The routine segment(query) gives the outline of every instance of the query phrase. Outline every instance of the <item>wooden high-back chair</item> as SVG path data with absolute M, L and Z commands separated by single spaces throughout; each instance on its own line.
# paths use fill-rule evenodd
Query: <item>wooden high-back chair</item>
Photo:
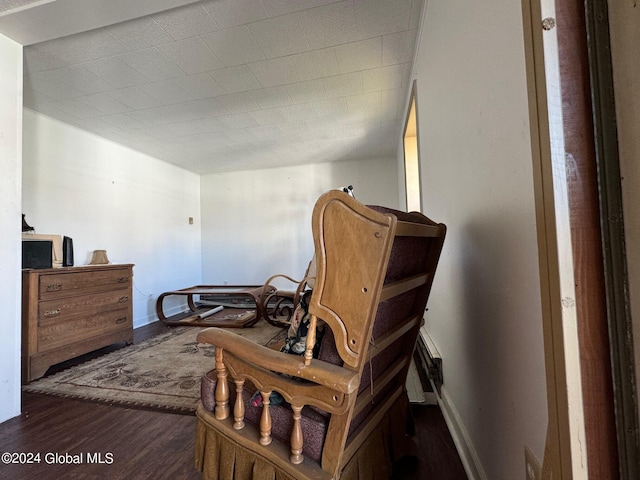
M 207 479 L 361 479 L 388 478 L 394 461 L 410 451 L 406 433 L 410 417 L 405 382 L 446 232 L 445 225 L 435 223 L 419 213 L 405 213 L 381 207 L 366 207 L 342 192 L 332 191 L 320 197 L 314 209 L 312 223 L 317 265 L 317 275 L 310 303 L 311 325 L 304 357 L 281 353 L 253 343 L 235 334 L 216 328 L 206 329 L 198 335 L 198 341 L 216 345 L 215 369 L 203 377 L 201 401 L 197 411 L 196 464 Z M 317 357 L 312 356 L 315 339 L 314 330 L 321 320 L 324 326 Z M 257 389 L 264 406 L 254 407 L 248 399 Z M 272 391 L 280 393 L 285 402 L 275 406 L 270 404 Z

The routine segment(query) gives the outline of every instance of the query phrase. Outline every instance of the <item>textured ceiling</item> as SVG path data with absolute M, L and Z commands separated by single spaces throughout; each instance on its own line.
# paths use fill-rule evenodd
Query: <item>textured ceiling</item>
M 199 2 L 112 25 L 24 47 L 24 106 L 199 174 L 394 155 L 404 112 L 422 0 L 216 0 Z
M 4 0 L 0 2 L 0 13 L 12 10 L 27 8 L 32 4 L 39 2 L 41 0 Z

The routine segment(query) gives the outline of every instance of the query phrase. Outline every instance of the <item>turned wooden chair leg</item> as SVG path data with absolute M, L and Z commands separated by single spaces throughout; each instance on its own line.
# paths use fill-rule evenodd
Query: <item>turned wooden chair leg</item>
M 293 415 L 293 427 L 290 441 L 291 449 L 290 461 L 294 464 L 299 464 L 303 462 L 304 458 L 302 454 L 303 442 L 303 436 L 300 419 L 301 419 L 301 413 L 302 407 L 292 405 Z
M 244 378 L 239 380 L 234 380 L 236 387 L 236 398 L 234 406 L 234 421 L 233 428 L 237 430 L 242 429 L 245 425 L 244 421 L 245 409 L 243 399 L 243 390 Z
M 223 361 L 223 349 L 218 347 L 217 347 L 215 352 L 216 358 L 215 368 L 217 375 L 217 382 L 215 392 L 215 397 L 216 405 L 214 410 L 215 412 L 215 417 L 220 420 L 226 419 L 229 415 L 229 393 L 227 381 L 227 371 Z
M 264 392 L 260 391 L 263 399 L 263 408 L 260 420 L 260 435 L 259 443 L 264 446 L 268 445 L 272 442 L 271 433 L 271 418 L 269 406 L 270 404 L 270 396 L 271 392 Z

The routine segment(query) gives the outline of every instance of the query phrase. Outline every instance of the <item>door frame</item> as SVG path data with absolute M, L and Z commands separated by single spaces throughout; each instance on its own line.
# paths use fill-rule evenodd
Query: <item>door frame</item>
M 608 0 L 586 0 L 585 9 L 595 144 L 604 263 L 611 362 L 614 390 L 616 426 L 621 478 L 640 478 L 640 431 L 639 427 L 634 353 L 625 244 L 622 191 L 619 157 L 608 15 Z
M 538 225 L 545 361 L 547 381 L 548 425 L 542 477 L 565 480 L 589 477 L 584 434 L 584 404 L 579 380 L 581 367 L 575 335 L 572 312 L 560 306 L 567 298 L 562 278 L 573 276 L 573 267 L 562 263 L 562 257 L 567 255 L 567 240 L 563 233 L 566 210 L 566 178 L 562 172 L 564 148 L 554 151 L 554 118 L 549 118 L 554 106 L 549 104 L 549 98 L 561 105 L 554 96 L 560 87 L 552 61 L 544 57 L 557 55 L 557 40 L 553 31 L 555 27 L 555 0 L 522 0 L 530 111 L 535 194 Z M 611 365 L 614 390 L 617 446 L 619 456 L 620 478 L 640 478 L 640 437 L 630 308 L 622 204 L 622 196 L 609 33 L 607 0 L 585 0 L 585 11 L 595 154 L 597 166 L 599 212 L 604 270 L 607 319 L 611 357 L 601 359 Z
M 584 418 L 575 296 L 575 284 L 570 227 L 570 217 L 564 151 L 564 133 L 562 124 L 561 99 L 557 36 L 555 26 L 555 0 L 522 0 L 524 40 L 530 120 L 534 193 L 536 210 L 541 299 L 547 396 L 547 431 L 542 469 L 542 479 L 566 480 L 588 478 L 586 459 Z

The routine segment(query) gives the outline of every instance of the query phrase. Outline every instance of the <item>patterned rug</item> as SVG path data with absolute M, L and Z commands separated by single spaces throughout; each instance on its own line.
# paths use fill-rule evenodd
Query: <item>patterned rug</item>
M 201 328 L 187 327 L 178 327 L 169 332 L 127 347 L 24 386 L 26 391 L 135 407 L 183 413 L 194 413 L 200 393 L 200 379 L 204 373 L 214 368 L 215 358 L 215 349 L 212 345 L 198 344 L 196 337 Z M 252 328 L 228 330 L 263 345 L 272 346 L 281 342 L 286 336 L 286 330 L 273 326 L 261 320 Z

